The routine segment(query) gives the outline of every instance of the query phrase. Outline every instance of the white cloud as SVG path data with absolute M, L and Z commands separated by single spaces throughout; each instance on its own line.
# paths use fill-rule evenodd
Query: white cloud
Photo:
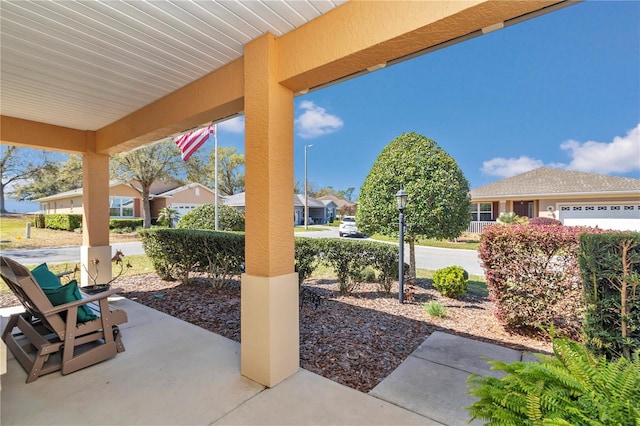
M 545 164 L 540 160 L 524 156 L 517 158 L 505 158 L 499 157 L 483 162 L 482 172 L 488 175 L 505 178 L 529 171 L 542 166 L 599 174 L 626 173 L 640 169 L 640 122 L 635 128 L 631 130 L 623 137 L 615 136 L 612 142 L 602 142 L 588 141 L 583 143 L 573 140 L 564 141 L 559 147 L 570 155 L 571 160 L 569 164 L 558 162 Z
M 232 133 L 243 133 L 245 125 L 243 116 L 238 116 L 225 121 L 218 124 L 218 129 L 226 131 Z
M 560 145 L 561 149 L 569 153 L 572 160 L 565 169 L 585 172 L 605 174 L 616 173 L 625 173 L 640 169 L 640 123 L 635 128 L 631 130 L 623 137 L 616 136 L 611 142 L 604 142 L 588 141 L 583 143 L 573 140 L 566 141 Z
M 300 103 L 299 108 L 305 110 L 299 117 L 295 119 L 295 124 L 297 128 L 298 135 L 305 139 L 315 138 L 324 135 L 332 133 L 343 127 L 343 121 L 338 117 L 327 112 L 325 108 L 318 106 L 313 101 L 304 101 Z
M 504 178 L 509 177 L 529 171 L 543 166 L 543 161 L 524 156 L 517 158 L 505 158 L 499 157 L 483 162 L 483 166 L 481 170 L 484 173 L 492 176 L 496 176 Z

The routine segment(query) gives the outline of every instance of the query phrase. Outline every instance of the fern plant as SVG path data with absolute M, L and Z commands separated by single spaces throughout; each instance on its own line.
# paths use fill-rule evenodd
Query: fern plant
M 494 369 L 509 373 L 501 379 L 487 376 L 471 375 L 468 380 L 470 394 L 481 399 L 467 408 L 472 419 L 483 419 L 490 425 L 627 425 L 640 426 L 640 357 L 637 352 L 631 359 L 621 358 L 611 361 L 594 355 L 582 344 L 564 338 L 552 340 L 555 356 L 540 356 L 539 362 L 517 362 L 508 364 L 496 361 L 490 361 Z

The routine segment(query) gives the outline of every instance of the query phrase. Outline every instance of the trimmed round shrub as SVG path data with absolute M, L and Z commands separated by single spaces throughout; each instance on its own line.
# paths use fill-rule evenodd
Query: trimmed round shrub
M 177 228 L 188 229 L 215 230 L 215 204 L 204 204 L 183 215 L 177 224 Z M 238 210 L 232 207 L 224 205 L 218 205 L 218 231 L 245 231 L 245 220 L 244 211 Z
M 448 266 L 450 267 L 443 268 L 436 271 L 433 277 L 433 285 L 435 289 L 445 297 L 453 298 L 457 298 L 467 293 L 468 279 L 468 274 L 461 266 Z
M 545 217 L 535 217 L 530 219 L 529 218 L 528 224 L 531 225 L 549 225 L 562 226 L 562 222 L 556 219 Z

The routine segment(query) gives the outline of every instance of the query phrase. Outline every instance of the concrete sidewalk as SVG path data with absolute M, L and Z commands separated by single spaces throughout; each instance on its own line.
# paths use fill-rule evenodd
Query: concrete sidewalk
M 240 375 L 240 344 L 127 299 L 120 298 L 112 303 L 127 312 L 130 321 L 121 328 L 126 351 L 109 360 L 66 376 L 54 372 L 26 385 L 26 374 L 10 353 L 6 373 L 1 379 L 1 417 L 3 425 L 65 424 L 128 425 L 282 425 L 388 425 L 411 424 L 434 425 L 466 425 L 468 414 L 463 408 L 473 401 L 467 394 L 466 380 L 470 373 L 490 374 L 489 366 L 480 356 L 509 361 L 521 360 L 521 352 L 436 331 L 397 369 L 367 395 L 302 369 L 279 385 L 269 389 Z M 10 309 L 0 309 L 4 326 Z

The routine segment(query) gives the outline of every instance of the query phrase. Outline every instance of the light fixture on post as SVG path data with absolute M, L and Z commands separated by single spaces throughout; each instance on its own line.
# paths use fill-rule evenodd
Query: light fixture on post
M 313 143 L 308 145 L 305 145 L 304 150 L 304 199 L 305 197 L 304 206 L 304 225 L 305 229 L 308 229 L 308 199 L 307 176 L 307 149 L 313 147 Z
M 404 224 L 404 212 L 407 201 L 407 193 L 401 188 L 395 195 L 399 212 L 399 278 L 398 276 L 399 284 L 399 303 L 402 304 L 404 300 Z

